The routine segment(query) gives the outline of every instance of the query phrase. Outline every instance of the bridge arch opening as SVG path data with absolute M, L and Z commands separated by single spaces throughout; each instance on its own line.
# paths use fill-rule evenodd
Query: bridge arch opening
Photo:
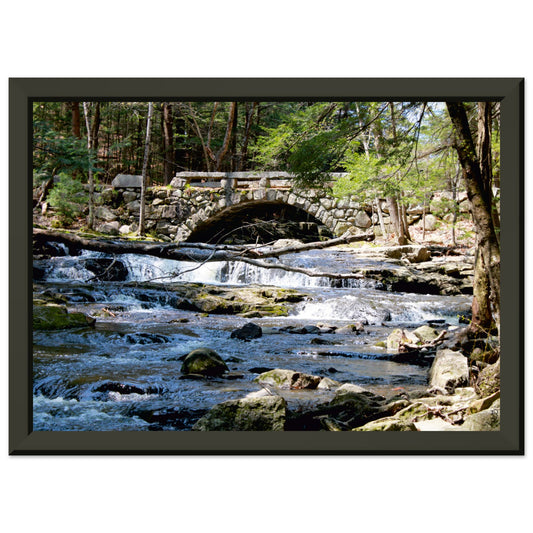
M 332 238 L 333 234 L 323 223 L 301 208 L 278 202 L 253 203 L 239 204 L 223 210 L 197 226 L 185 241 L 190 242 L 200 242 L 216 244 L 249 244 L 258 243 L 265 244 L 280 239 L 298 239 L 304 242 L 310 242 Z

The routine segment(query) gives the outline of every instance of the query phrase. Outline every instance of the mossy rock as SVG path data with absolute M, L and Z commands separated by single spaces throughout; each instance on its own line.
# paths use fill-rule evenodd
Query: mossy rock
M 209 348 L 199 348 L 189 353 L 185 358 L 181 368 L 181 372 L 186 375 L 191 374 L 209 377 L 219 376 L 228 371 L 229 369 L 223 359 L 219 356 L 217 352 Z
M 478 377 L 476 385 L 476 393 L 477 391 L 481 397 L 486 397 L 494 394 L 500 390 L 500 362 L 499 360 L 494 364 L 488 366 L 481 371 Z
M 285 369 L 275 369 L 270 371 L 260 374 L 254 381 L 279 388 L 290 389 L 316 389 L 321 381 L 321 377 Z
M 200 293 L 194 300 L 194 305 L 202 312 L 213 314 L 233 314 L 241 311 L 242 307 L 233 302 L 231 302 L 222 297 L 204 293 Z
M 66 307 L 57 305 L 33 305 L 33 330 L 54 330 L 84 327 L 94 327 L 95 319 L 80 312 L 68 312 Z
M 286 401 L 279 396 L 265 396 L 257 398 L 248 398 L 227 401 L 215 406 L 193 426 L 193 430 L 200 431 L 283 431 L 285 427 L 286 409 Z

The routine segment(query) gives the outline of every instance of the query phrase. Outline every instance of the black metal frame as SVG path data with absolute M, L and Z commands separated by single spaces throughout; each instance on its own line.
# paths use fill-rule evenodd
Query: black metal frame
M 335 79 L 243 78 L 138 78 L 14 78 L 9 81 L 9 158 L 9 278 L 9 454 L 98 454 L 291 455 L 377 454 L 386 455 L 482 455 L 524 455 L 524 80 L 520 78 L 342 78 Z M 501 329 L 502 351 L 501 374 L 501 430 L 496 432 L 111 432 L 32 432 L 31 361 L 32 357 L 31 304 L 31 249 L 32 101 L 57 100 L 69 101 L 110 100 L 121 101 L 216 100 L 273 100 L 462 101 L 501 101 L 501 164 L 502 262 Z

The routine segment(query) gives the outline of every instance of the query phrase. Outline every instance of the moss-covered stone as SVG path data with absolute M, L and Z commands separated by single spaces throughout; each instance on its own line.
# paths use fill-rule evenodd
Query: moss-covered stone
M 94 325 L 95 319 L 80 312 L 71 312 L 70 314 L 64 306 L 56 305 L 33 305 L 33 330 L 53 330 L 84 327 L 90 327 Z
M 321 377 L 285 369 L 276 369 L 260 374 L 254 381 L 279 388 L 288 389 L 316 389 L 321 381 Z
M 181 368 L 181 372 L 187 375 L 192 374 L 212 377 L 221 375 L 229 370 L 226 364 L 216 351 L 209 348 L 198 348 L 187 355 L 184 360 Z
M 220 287 L 198 284 L 190 284 L 186 285 L 176 284 L 172 288 L 177 297 L 182 298 L 177 304 L 178 308 L 214 314 L 223 314 L 238 315 L 248 318 L 268 316 L 288 316 L 290 308 L 290 304 L 304 300 L 307 295 L 291 289 L 267 288 L 259 286 L 241 287 L 237 288 L 227 287 Z
M 286 409 L 286 403 L 284 399 L 278 396 L 265 396 L 256 398 L 246 398 L 224 402 L 215 406 L 193 426 L 193 430 L 200 431 L 283 431 L 285 427 Z
M 484 397 L 492 395 L 500 390 L 500 361 L 498 360 L 495 364 L 487 366 L 480 373 L 476 385 L 476 389 L 480 396 Z

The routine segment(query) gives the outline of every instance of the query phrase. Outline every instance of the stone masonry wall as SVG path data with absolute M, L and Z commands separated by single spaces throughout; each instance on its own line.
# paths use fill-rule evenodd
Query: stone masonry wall
M 280 172 L 255 173 L 251 172 L 229 173 L 214 173 L 184 172 L 176 175 L 169 186 L 148 188 L 146 195 L 146 230 L 167 241 L 183 241 L 200 225 L 216 216 L 222 220 L 225 214 L 266 203 L 291 205 L 301 209 L 313 216 L 337 237 L 347 232 L 355 234 L 365 233 L 373 224 L 377 234 L 380 230 L 378 218 L 370 206 L 362 205 L 355 196 L 336 198 L 329 195 L 322 189 L 299 190 L 291 187 L 290 175 Z M 140 176 L 119 175 L 113 182 L 112 187 L 98 192 L 96 209 L 97 229 L 102 232 L 115 235 L 135 232 L 138 228 L 140 201 Z M 436 213 L 451 200 L 450 193 L 436 193 L 429 209 Z M 468 212 L 468 203 L 465 198 L 459 198 L 461 212 Z M 426 228 L 431 231 L 431 215 L 426 215 Z M 442 211 L 440 217 L 452 216 Z M 411 211 L 417 217 L 417 209 Z
M 226 210 L 234 210 L 267 202 L 291 205 L 306 211 L 320 221 L 335 235 L 339 236 L 348 231 L 355 234 L 363 232 L 372 225 L 371 213 L 353 198 L 339 199 L 327 196 L 324 190 L 299 190 L 284 188 L 271 188 L 268 183 L 261 183 L 258 188 L 248 189 L 229 189 L 227 181 L 222 180 L 216 188 L 191 186 L 182 178 L 175 178 L 169 186 L 148 188 L 146 195 L 145 217 L 147 230 L 168 241 L 181 241 L 186 239 L 197 226 L 217 215 L 223 215 Z M 137 230 L 140 205 L 140 189 L 136 187 L 115 187 L 102 190 L 97 199 L 96 217 L 99 223 L 97 229 L 103 233 L 116 234 L 126 234 Z

